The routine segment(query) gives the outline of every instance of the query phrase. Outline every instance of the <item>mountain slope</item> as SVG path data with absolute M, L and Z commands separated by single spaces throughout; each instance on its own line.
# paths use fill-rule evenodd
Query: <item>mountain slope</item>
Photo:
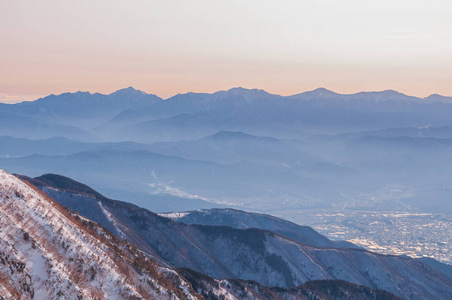
M 384 299 L 399 299 L 390 293 L 344 283 L 327 281 L 298 287 L 292 290 L 270 289 L 253 282 L 236 280 L 215 280 L 199 273 L 186 269 L 176 271 L 160 265 L 130 244 L 111 235 L 96 223 L 65 210 L 57 203 L 40 192 L 35 187 L 0 169 L 0 266 L 0 299 L 158 299 L 270 299 L 306 299 L 319 296 L 323 299 L 342 299 L 344 295 L 364 295 L 366 299 L 373 299 L 378 296 L 384 296 Z M 85 197 L 93 196 L 94 191 L 85 186 L 81 186 Z M 78 187 L 74 185 L 66 186 L 67 191 Z
M 130 246 L 114 237 L 110 236 L 94 223 L 65 212 L 58 204 L 20 180 L 0 169 L 0 263 L 4 266 L 0 270 L 0 283 L 3 296 L 9 299 L 59 299 L 63 297 L 70 299 L 84 298 L 95 299 L 169 298 L 174 297 L 191 298 L 189 285 L 173 271 L 159 266 L 138 252 L 130 250 Z M 172 276 L 175 282 L 180 281 L 181 287 L 172 291 Z
M 207 299 L 217 299 L 232 292 L 241 299 L 256 299 L 260 298 L 269 299 L 287 299 L 308 300 L 319 299 L 326 300 L 331 299 L 352 300 L 375 299 L 381 300 L 402 299 L 386 291 L 372 289 L 347 282 L 339 280 L 327 280 L 311 281 L 294 288 L 288 290 L 279 288 L 269 288 L 264 286 L 260 286 L 257 282 L 234 279 L 221 280 L 217 281 L 213 280 L 207 276 L 190 269 L 177 269 L 192 285 L 194 289 Z
M 310 280 L 339 279 L 373 288 L 384 289 L 402 297 L 415 299 L 432 298 L 443 298 L 452 293 L 452 281 L 444 275 L 435 271 L 418 260 L 402 257 L 381 255 L 358 249 L 323 248 L 304 244 L 272 232 L 254 228 L 239 229 L 223 226 L 188 225 L 176 222 L 130 204 L 97 197 L 90 195 L 83 199 L 90 205 L 84 209 L 99 215 L 106 215 L 110 227 L 149 254 L 157 256 L 170 265 L 177 267 L 188 267 L 218 279 L 225 278 L 237 278 L 256 281 L 267 286 L 294 287 Z M 65 205 L 72 209 L 80 208 L 78 203 L 82 193 L 72 197 L 62 190 L 52 194 L 56 200 L 60 197 L 65 199 Z
M 192 211 L 181 213 L 176 213 L 158 214 L 186 224 L 192 224 L 216 226 L 227 226 L 240 229 L 253 228 L 257 228 L 272 231 L 278 234 L 297 241 L 301 243 L 319 247 L 348 248 L 360 248 L 350 243 L 343 241 L 332 241 L 317 232 L 310 227 L 306 226 L 301 226 L 291 222 L 268 215 L 253 213 L 232 209 L 204 209 L 200 210 Z
M 441 272 L 447 276 L 451 279 L 452 279 L 452 265 L 439 262 L 434 259 L 428 257 L 424 257 L 419 259 L 424 263 L 437 270 Z

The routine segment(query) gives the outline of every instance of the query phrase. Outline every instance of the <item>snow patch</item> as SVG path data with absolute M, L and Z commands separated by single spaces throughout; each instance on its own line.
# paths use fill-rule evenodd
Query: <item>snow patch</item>
M 120 237 L 124 239 L 125 239 L 125 235 L 121 230 L 118 225 L 116 221 L 112 216 L 110 212 L 105 208 L 103 206 L 101 202 L 99 201 L 97 202 L 102 211 L 107 218 L 113 225 L 117 231 Z
M 164 217 L 168 218 L 173 219 L 173 220 L 182 218 L 191 213 L 189 212 L 181 212 L 179 213 L 176 212 L 172 213 L 162 213 L 158 215 Z

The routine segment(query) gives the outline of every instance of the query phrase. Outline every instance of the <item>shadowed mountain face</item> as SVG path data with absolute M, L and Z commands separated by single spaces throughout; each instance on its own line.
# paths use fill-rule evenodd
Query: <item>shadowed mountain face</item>
M 369 287 L 384 289 L 406 298 L 444 297 L 452 291 L 452 281 L 446 276 L 435 271 L 417 260 L 394 256 L 384 256 L 358 249 L 336 248 L 325 248 L 304 244 L 280 234 L 271 231 L 254 228 L 240 229 L 224 226 L 188 225 L 165 218 L 133 205 L 100 197 L 96 193 L 85 186 L 66 178 L 53 175 L 45 175 L 32 181 L 62 204 L 74 209 L 98 222 L 136 245 L 144 251 L 156 257 L 163 262 L 176 267 L 188 267 L 216 278 L 237 278 L 254 280 L 266 286 L 294 287 L 310 280 L 323 279 L 340 279 Z M 235 212 L 235 220 L 248 218 L 248 222 L 267 223 L 268 228 L 297 226 L 277 219 L 270 222 L 271 217 L 240 212 Z M 298 239 L 306 232 L 305 241 L 309 239 L 314 242 L 319 237 L 319 243 L 325 243 L 325 238 L 306 229 L 298 232 Z M 79 185 L 81 193 L 74 193 Z M 221 211 L 217 219 L 223 218 Z M 214 215 L 219 211 L 209 212 Z
M 319 247 L 344 248 L 359 248 L 351 243 L 343 241 L 332 241 L 321 235 L 311 228 L 307 226 L 301 226 L 291 222 L 268 215 L 247 212 L 231 209 L 211 209 L 207 210 L 200 210 L 178 213 L 159 214 L 162 216 L 170 218 L 176 221 L 188 224 L 193 224 L 213 226 L 227 226 L 240 229 L 255 228 L 272 231 L 278 234 L 297 241 L 303 244 L 311 245 Z

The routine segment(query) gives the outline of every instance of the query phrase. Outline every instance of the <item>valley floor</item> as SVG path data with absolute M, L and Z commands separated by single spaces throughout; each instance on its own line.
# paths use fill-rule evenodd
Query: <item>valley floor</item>
M 274 214 L 297 223 L 310 226 L 319 232 L 334 240 L 347 240 L 357 245 L 373 251 L 385 254 L 406 255 L 412 257 L 430 257 L 445 263 L 452 264 L 452 214 L 444 214 L 418 213 L 406 211 L 375 211 L 341 210 L 334 211 L 328 210 L 307 210 L 293 211 L 284 211 L 274 212 Z

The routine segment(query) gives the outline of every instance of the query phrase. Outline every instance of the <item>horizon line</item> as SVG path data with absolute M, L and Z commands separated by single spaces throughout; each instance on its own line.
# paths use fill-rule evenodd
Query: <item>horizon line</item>
M 431 94 L 425 97 L 412 96 L 393 89 L 362 91 L 350 93 L 339 93 L 323 87 L 319 87 L 315 89 L 286 95 L 278 94 L 259 88 L 247 88 L 240 86 L 230 88 L 226 90 L 221 89 L 213 92 L 197 92 L 192 91 L 188 92 L 175 94 L 167 98 L 163 98 L 153 93 L 149 93 L 139 89 L 134 88 L 132 85 L 128 87 L 119 89 L 109 93 L 95 92 L 85 91 L 79 90 L 75 92 L 65 92 L 58 94 L 51 93 L 51 94 L 37 96 L 37 95 L 30 96 L 6 94 L 0 93 L 0 104 L 16 104 L 26 102 L 32 102 L 52 96 L 59 96 L 67 94 L 87 93 L 91 95 L 99 94 L 101 95 L 108 96 L 120 91 L 131 90 L 143 93 L 147 95 L 154 95 L 164 100 L 168 100 L 178 95 L 197 94 L 207 94 L 212 95 L 221 92 L 229 92 L 235 90 L 258 91 L 264 92 L 270 95 L 279 96 L 287 98 L 311 92 L 321 91 L 341 96 L 351 96 L 363 93 L 375 93 L 394 92 L 409 97 L 425 100 L 433 96 L 445 98 L 452 98 L 452 96 L 447 96 L 436 93 Z

